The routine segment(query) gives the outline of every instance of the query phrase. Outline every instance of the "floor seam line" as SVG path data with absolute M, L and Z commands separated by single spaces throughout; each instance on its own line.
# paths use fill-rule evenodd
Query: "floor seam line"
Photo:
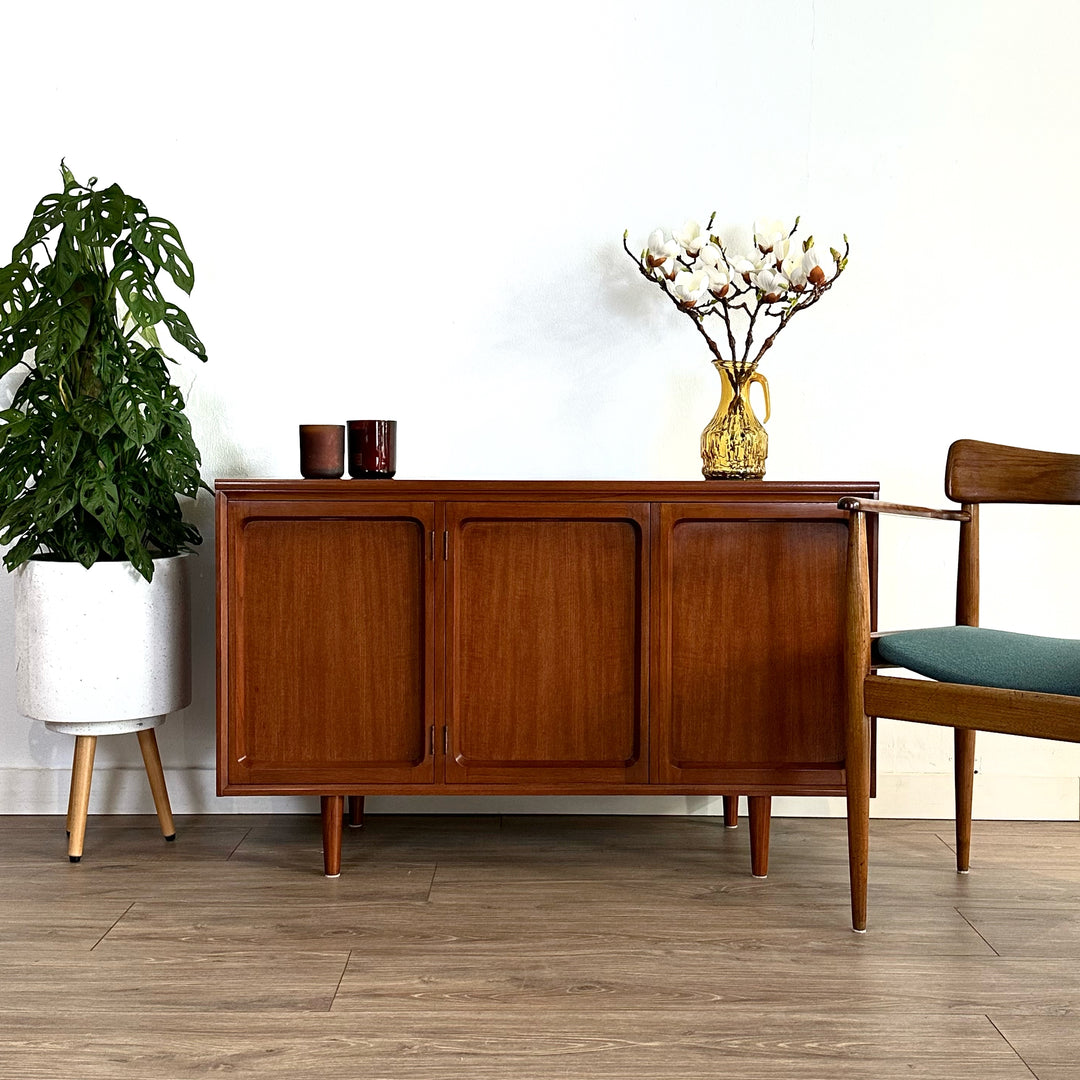
M 1001 955 L 985 936 L 980 932 L 958 907 L 953 908 L 958 914 L 991 950 L 995 957 L 1001 958 Z
M 250 835 L 253 828 L 249 827 L 245 829 L 243 836 L 239 839 L 234 847 L 226 857 L 225 861 L 230 861 L 233 856 Z
M 340 976 L 336 985 L 329 1004 L 326 1011 L 331 1012 L 337 997 L 351 959 L 353 949 L 349 950 Z
M 1033 1076 L 1038 1080 L 1038 1076 L 1027 1061 L 1019 1052 L 988 1014 L 984 1014 L 987 1020 L 1001 1038 Z
M 135 905 L 136 901 L 132 901 L 110 926 L 93 945 L 89 951 L 94 951 L 99 944 L 107 937 L 125 917 Z

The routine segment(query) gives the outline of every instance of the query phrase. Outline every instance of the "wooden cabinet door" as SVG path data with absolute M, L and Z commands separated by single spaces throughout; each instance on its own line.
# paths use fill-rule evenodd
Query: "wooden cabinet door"
M 226 627 L 223 682 L 226 719 L 219 759 L 223 765 L 222 789 L 335 793 L 371 783 L 431 783 L 435 780 L 431 726 L 434 722 L 434 660 L 433 503 L 245 499 L 229 501 L 227 515 Z
M 490 502 L 447 502 L 446 677 L 447 783 L 506 784 L 614 784 L 646 782 L 649 774 L 646 748 L 649 505 L 576 502 Z
M 654 782 L 735 785 L 744 792 L 798 790 L 806 794 L 842 791 L 844 749 L 842 651 L 846 521 L 832 504 L 732 504 L 663 504 L 658 508 L 655 534 L 654 589 L 658 644 L 654 657 L 653 730 Z

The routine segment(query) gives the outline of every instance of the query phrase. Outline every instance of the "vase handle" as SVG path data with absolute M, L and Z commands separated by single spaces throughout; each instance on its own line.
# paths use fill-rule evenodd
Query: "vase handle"
M 765 406 L 765 416 L 761 423 L 768 423 L 771 413 L 770 396 L 768 383 L 765 376 L 755 371 L 750 377 L 748 381 L 748 389 L 750 384 L 757 382 L 762 388 L 764 394 Z

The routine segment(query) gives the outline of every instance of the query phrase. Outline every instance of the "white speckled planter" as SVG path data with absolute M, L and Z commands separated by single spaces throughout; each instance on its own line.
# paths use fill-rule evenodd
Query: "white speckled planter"
M 128 562 L 101 562 L 88 569 L 76 563 L 33 559 L 14 572 L 16 639 L 16 698 L 20 713 L 45 722 L 47 728 L 72 735 L 117 734 L 155 727 L 164 721 L 166 715 L 191 703 L 188 555 L 174 557 L 155 559 L 153 582 L 147 583 Z

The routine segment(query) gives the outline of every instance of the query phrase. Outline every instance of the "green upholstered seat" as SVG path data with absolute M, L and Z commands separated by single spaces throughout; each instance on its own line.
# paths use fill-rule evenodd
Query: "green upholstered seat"
M 966 626 L 945 627 L 904 631 L 884 635 L 875 641 L 875 659 L 904 668 L 939 681 L 1065 695 L 1080 695 L 1080 640 L 1052 638 Z

